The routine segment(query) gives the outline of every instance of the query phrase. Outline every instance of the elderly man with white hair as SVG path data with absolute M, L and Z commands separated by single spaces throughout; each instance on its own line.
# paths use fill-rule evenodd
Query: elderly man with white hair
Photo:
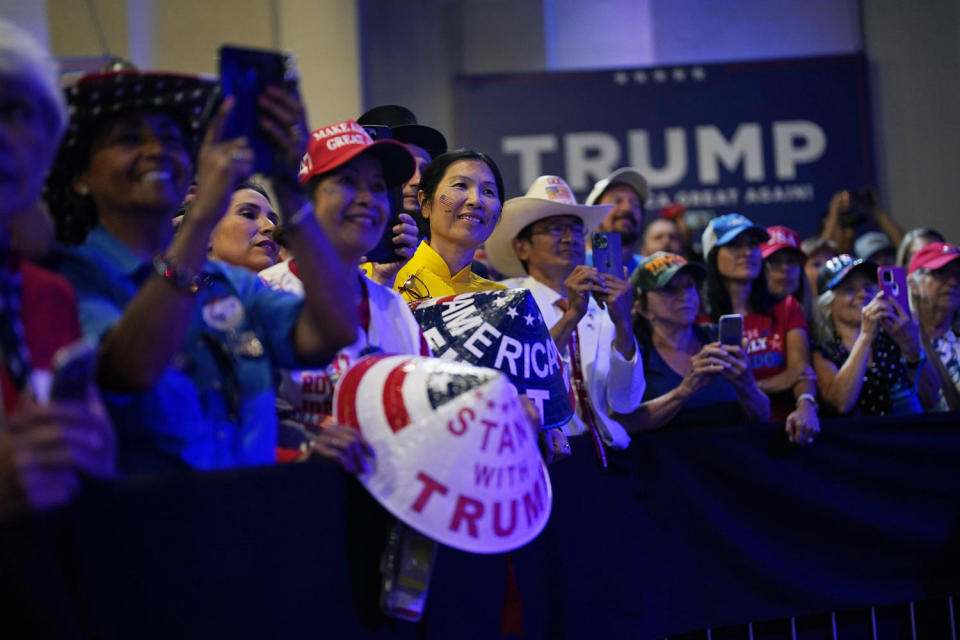
M 73 291 L 64 279 L 31 263 L 27 257 L 45 252 L 52 240 L 52 224 L 39 196 L 68 119 L 55 64 L 31 36 L 10 22 L 0 19 L 0 350 L 4 355 L 0 376 L 3 410 L 0 414 L 0 518 L 16 513 L 27 507 L 42 508 L 65 502 L 81 485 L 82 476 L 110 477 L 114 468 L 114 433 L 92 382 L 81 380 L 76 400 L 49 399 L 52 360 L 55 352 L 81 336 Z

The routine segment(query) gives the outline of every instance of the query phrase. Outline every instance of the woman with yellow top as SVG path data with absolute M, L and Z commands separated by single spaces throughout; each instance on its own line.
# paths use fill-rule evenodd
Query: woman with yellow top
M 441 154 L 423 170 L 418 195 L 423 216 L 429 222 L 429 238 L 420 244 L 414 255 L 398 273 L 393 287 L 409 302 L 426 298 L 453 295 L 467 292 L 507 288 L 502 285 L 473 274 L 470 269 L 476 249 L 490 236 L 500 217 L 503 201 L 503 179 L 493 159 L 478 151 L 461 149 Z

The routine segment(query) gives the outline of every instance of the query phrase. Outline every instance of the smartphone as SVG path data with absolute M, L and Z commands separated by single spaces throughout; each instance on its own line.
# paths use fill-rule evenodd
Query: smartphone
M 259 97 L 270 84 L 297 92 L 298 73 L 295 55 L 275 51 L 224 45 L 218 51 L 221 96 L 233 96 L 236 101 L 224 128 L 224 138 L 228 139 L 245 136 L 255 154 L 254 172 L 271 176 L 276 160 L 276 152 L 268 137 L 260 130 L 259 121 L 262 116 L 258 103 Z
M 885 298 L 890 299 L 895 299 L 904 310 L 908 317 L 911 315 L 905 271 L 903 267 L 897 266 L 886 266 L 882 267 L 878 267 L 877 274 L 879 287 L 883 290 Z
M 375 247 L 366 253 L 367 260 L 376 263 L 390 263 L 402 260 L 401 256 L 396 253 L 397 245 L 393 243 L 393 227 L 399 223 L 399 215 L 401 211 L 402 195 L 402 187 L 388 190 L 388 200 L 390 208 L 390 214 L 380 239 Z M 385 125 L 363 125 L 364 130 L 369 134 L 374 141 L 393 138 L 391 128 Z
M 80 339 L 63 347 L 57 351 L 52 360 L 53 376 L 50 398 L 57 401 L 82 402 L 86 399 L 88 387 L 93 380 L 95 373 L 98 347 L 94 341 L 87 339 Z
M 741 346 L 743 337 L 743 316 L 739 314 L 728 314 L 720 317 L 719 322 L 719 340 L 721 344 L 732 346 Z
M 599 272 L 623 279 L 621 243 L 620 233 L 594 233 L 591 238 L 592 248 L 593 265 Z

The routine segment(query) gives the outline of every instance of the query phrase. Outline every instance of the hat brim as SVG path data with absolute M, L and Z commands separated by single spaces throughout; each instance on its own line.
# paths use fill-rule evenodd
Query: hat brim
M 761 242 L 766 242 L 770 238 L 769 234 L 764 227 L 753 224 L 753 225 L 736 228 L 729 230 L 718 238 L 714 246 L 717 247 L 724 246 L 730 243 L 742 234 L 749 233 L 759 238 Z
M 707 275 L 705 269 L 701 264 L 693 262 L 686 262 L 669 268 L 665 271 L 666 279 L 661 287 L 651 288 L 646 288 L 641 286 L 639 282 L 639 278 L 634 275 L 639 273 L 640 266 L 638 266 L 630 276 L 630 281 L 635 288 L 639 288 L 643 291 L 656 291 L 661 289 L 668 284 L 675 276 L 684 271 L 689 272 L 700 285 Z
M 947 253 L 930 260 L 928 263 L 916 267 L 917 269 L 922 268 L 932 271 L 939 269 L 956 260 L 960 259 L 960 253 Z M 911 273 L 916 270 L 914 268 Z
M 876 278 L 877 266 L 874 262 L 867 260 L 858 260 L 847 266 L 835 275 L 820 289 L 819 293 L 822 294 L 839 286 L 842 282 L 855 273 L 862 272 L 872 278 Z
M 793 245 L 782 243 L 781 244 L 771 245 L 764 244 L 761 251 L 763 260 L 780 251 L 788 251 L 796 254 L 803 260 L 805 261 L 807 256 L 801 249 Z
M 120 114 L 141 111 L 158 111 L 170 113 L 183 123 L 188 128 L 184 132 L 195 147 L 205 127 L 206 106 L 217 88 L 216 81 L 210 77 L 164 72 L 145 72 L 126 70 L 87 74 L 66 89 L 66 97 L 71 117 L 64 139 L 63 148 L 69 150 L 81 150 L 86 140 L 95 133 L 96 123 Z
M 503 207 L 500 221 L 484 245 L 487 257 L 492 266 L 502 275 L 511 277 L 522 276 L 526 273 L 513 248 L 513 241 L 521 230 L 536 221 L 550 217 L 568 215 L 580 218 L 588 230 L 596 229 L 612 209 L 612 205 L 575 205 L 538 198 L 523 196 L 508 200 Z
M 437 130 L 423 125 L 415 124 L 408 125 L 399 125 L 391 128 L 394 139 L 401 142 L 418 146 L 426 150 L 431 157 L 431 159 L 447 151 L 447 143 L 445 137 Z

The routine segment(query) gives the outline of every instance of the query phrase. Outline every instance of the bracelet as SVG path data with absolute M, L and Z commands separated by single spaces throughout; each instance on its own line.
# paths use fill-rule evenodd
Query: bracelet
M 282 222 L 283 231 L 293 232 L 302 224 L 305 219 L 315 216 L 314 208 L 311 202 L 308 199 L 296 212 Z
M 161 254 L 154 256 L 153 262 L 154 268 L 157 274 L 171 284 L 181 292 L 193 294 L 197 292 L 200 286 L 200 278 L 191 270 Z
M 814 395 L 809 393 L 804 393 L 796 398 L 796 406 L 799 406 L 800 402 L 805 400 L 810 402 L 813 406 L 816 411 L 818 408 L 818 404 Z

